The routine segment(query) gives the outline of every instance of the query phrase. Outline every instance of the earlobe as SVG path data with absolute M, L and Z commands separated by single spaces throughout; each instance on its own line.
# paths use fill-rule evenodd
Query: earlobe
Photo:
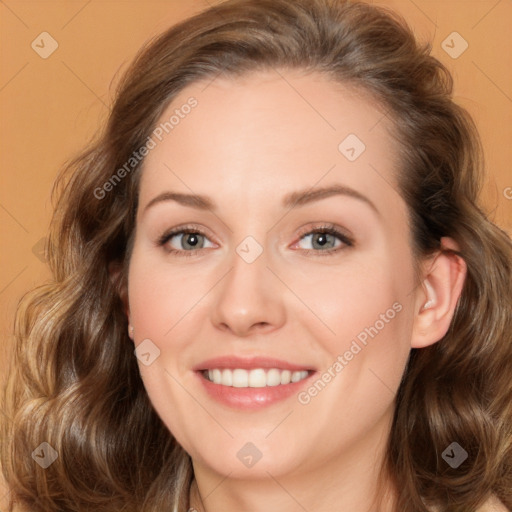
M 441 249 L 430 262 L 425 270 L 423 280 L 416 293 L 416 309 L 411 344 L 412 348 L 423 348 L 433 344 L 442 339 L 448 330 L 461 294 L 467 270 L 466 263 L 457 253 L 458 249 L 457 245 L 451 238 L 443 237 L 441 241 Z

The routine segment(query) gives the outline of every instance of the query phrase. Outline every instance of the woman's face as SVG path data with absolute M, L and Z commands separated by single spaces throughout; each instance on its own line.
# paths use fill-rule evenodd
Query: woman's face
M 315 74 L 283 71 L 251 74 L 241 79 L 218 79 L 189 86 L 172 103 L 161 118 L 162 124 L 175 116 L 155 137 L 142 171 L 135 240 L 129 268 L 129 317 L 134 329 L 141 375 L 153 406 L 174 436 L 193 458 L 195 468 L 240 478 L 282 475 L 331 467 L 341 460 L 372 467 L 369 461 L 357 459 L 364 449 L 374 455 L 384 446 L 392 416 L 395 396 L 409 355 L 416 294 L 406 206 L 397 191 L 397 144 L 388 131 L 392 125 L 381 107 L 360 93 Z

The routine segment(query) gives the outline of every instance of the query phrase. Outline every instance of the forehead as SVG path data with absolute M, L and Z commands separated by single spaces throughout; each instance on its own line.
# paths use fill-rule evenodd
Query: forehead
M 396 196 L 395 175 L 398 168 L 397 144 L 392 135 L 393 124 L 385 114 L 385 108 L 359 88 L 335 82 L 320 74 L 286 70 L 251 73 L 240 77 L 197 82 L 182 90 L 163 113 L 155 129 L 160 129 L 160 138 L 152 136 L 156 144 L 144 161 L 140 190 L 140 202 L 145 203 L 165 188 L 176 189 L 183 192 L 203 193 L 233 202 L 237 198 L 246 202 L 270 197 L 269 193 L 313 186 L 317 183 L 324 186 L 334 182 L 365 190 L 369 194 L 382 195 L 383 187 L 392 188 L 387 193 Z

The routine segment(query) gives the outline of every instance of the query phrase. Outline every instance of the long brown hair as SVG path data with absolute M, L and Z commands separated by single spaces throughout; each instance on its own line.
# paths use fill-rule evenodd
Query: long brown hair
M 164 109 L 187 85 L 198 80 L 237 75 L 260 69 L 299 69 L 319 72 L 333 80 L 363 88 L 387 109 L 394 122 L 402 157 L 400 191 L 409 208 L 415 257 L 420 258 L 440 249 L 440 237 L 451 236 L 459 245 L 469 273 L 449 331 L 441 341 L 425 349 L 413 349 L 398 394 L 385 465 L 397 485 L 397 512 L 425 512 L 431 504 L 446 512 L 474 512 L 492 493 L 512 509 L 512 396 L 511 239 L 488 220 L 478 205 L 483 153 L 470 115 L 452 101 L 452 77 L 439 61 L 430 56 L 430 46 L 420 46 L 403 20 L 391 12 L 364 3 L 341 0 L 229 0 L 173 27 L 144 47 L 122 80 L 107 125 L 97 141 L 60 173 L 54 189 L 56 201 L 47 250 L 53 280 L 26 295 L 19 305 L 15 322 L 16 345 L 3 401 L 1 461 L 4 475 L 21 511 L 137 511 L 186 510 L 192 474 L 191 461 L 153 409 L 143 385 L 128 334 L 123 304 L 138 197 L 138 186 L 143 158 L 114 178 L 135 153 L 140 154 Z M 470 456 L 455 470 L 442 460 L 442 451 L 456 441 Z M 44 441 L 58 453 L 57 459 L 44 470 L 30 455 Z M 121 271 L 115 281 L 109 271 L 117 266 Z

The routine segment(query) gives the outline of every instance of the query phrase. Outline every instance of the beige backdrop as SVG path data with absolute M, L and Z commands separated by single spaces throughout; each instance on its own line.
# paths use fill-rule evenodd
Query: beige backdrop
M 0 376 L 4 374 L 5 362 L 9 355 L 15 306 L 23 293 L 49 277 L 41 251 L 51 212 L 50 189 L 58 169 L 86 143 L 105 119 L 112 96 L 113 85 L 143 42 L 177 21 L 213 4 L 210 0 L 135 1 L 131 0 L 36 1 L 0 0 L 1 48 L 0 88 L 2 185 L 0 191 L 0 226 L 3 243 L 0 268 L 0 333 L 3 350 L 0 359 Z M 512 48 L 512 2 L 505 0 L 383 0 L 374 3 L 390 6 L 403 14 L 421 39 L 433 41 L 433 52 L 453 73 L 456 83 L 456 100 L 474 116 L 482 136 L 487 164 L 488 174 L 483 200 L 489 215 L 500 225 L 512 233 L 512 98 L 512 68 L 509 55 Z M 0 487 L 0 511 L 6 490 Z

